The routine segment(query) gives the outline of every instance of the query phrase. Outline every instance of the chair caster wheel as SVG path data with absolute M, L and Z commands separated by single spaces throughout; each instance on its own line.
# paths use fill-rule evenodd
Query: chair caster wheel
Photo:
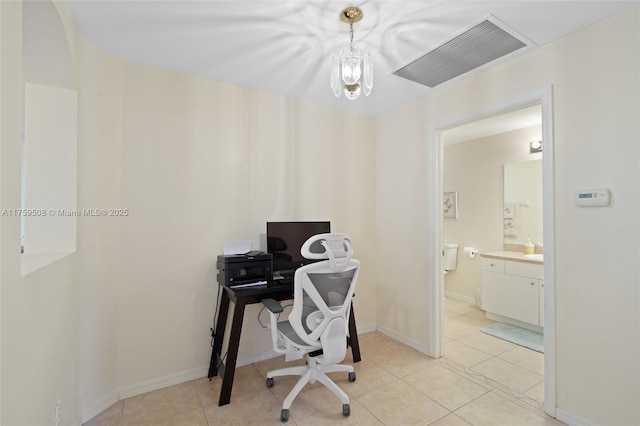
M 274 379 L 272 378 L 267 378 L 266 381 L 266 387 L 269 388 L 273 387 L 274 385 Z
M 287 422 L 289 418 L 289 410 L 287 409 L 282 409 L 280 418 L 282 422 Z
M 355 372 L 349 372 L 348 375 L 349 382 L 354 382 L 356 380 L 356 376 Z
M 342 409 L 343 416 L 347 417 L 350 416 L 350 405 L 348 404 L 343 404 Z

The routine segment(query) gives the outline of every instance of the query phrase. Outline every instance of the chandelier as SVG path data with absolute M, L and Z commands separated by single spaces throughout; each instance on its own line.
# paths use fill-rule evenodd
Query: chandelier
M 350 100 L 356 100 L 362 92 L 366 97 L 371 93 L 373 85 L 373 66 L 369 50 L 365 47 L 360 47 L 353 42 L 354 35 L 353 24 L 359 21 L 363 18 L 363 14 L 362 10 L 356 7 L 350 7 L 343 10 L 340 14 L 340 19 L 344 22 L 349 24 L 350 30 L 350 41 L 341 49 L 332 56 L 330 75 L 330 85 L 336 97 L 340 97 L 340 93 L 344 92 L 346 98 Z

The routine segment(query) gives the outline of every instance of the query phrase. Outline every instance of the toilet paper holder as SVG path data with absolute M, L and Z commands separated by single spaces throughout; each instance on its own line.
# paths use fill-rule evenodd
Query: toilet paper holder
M 480 251 L 478 249 L 471 247 L 464 247 L 463 252 L 464 255 L 470 258 L 474 258 L 476 255 L 480 254 Z

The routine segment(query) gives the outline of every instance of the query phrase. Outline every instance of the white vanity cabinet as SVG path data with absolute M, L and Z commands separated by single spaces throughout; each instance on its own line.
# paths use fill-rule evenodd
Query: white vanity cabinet
M 543 265 L 539 263 L 530 263 L 492 258 L 482 258 L 482 291 L 483 307 L 487 313 L 488 318 L 493 314 L 512 319 L 537 326 L 543 326 Z M 503 319 L 495 317 L 491 319 Z

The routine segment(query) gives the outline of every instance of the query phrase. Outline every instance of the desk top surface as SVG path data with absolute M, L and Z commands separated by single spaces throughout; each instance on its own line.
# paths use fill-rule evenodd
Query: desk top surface
M 285 300 L 293 298 L 293 282 L 289 281 L 290 282 L 283 283 L 277 280 L 271 280 L 273 281 L 268 281 L 266 285 L 252 287 L 236 288 L 225 286 L 223 286 L 229 297 L 233 299 L 240 298 L 244 298 L 248 299 L 255 298 L 263 298 L 278 295 L 278 300 Z

